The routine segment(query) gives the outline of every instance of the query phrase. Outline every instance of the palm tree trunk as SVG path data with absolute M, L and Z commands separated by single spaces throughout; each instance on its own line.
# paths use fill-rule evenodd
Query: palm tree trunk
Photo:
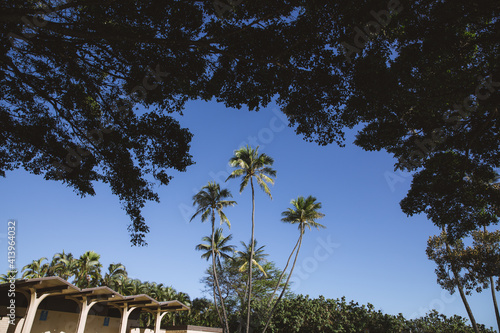
M 221 293 L 216 270 L 215 246 L 215 242 L 214 238 L 215 232 L 215 212 L 213 207 L 212 212 L 212 235 L 211 239 L 212 243 L 212 258 L 213 264 L 212 262 L 214 280 L 220 300 L 222 309 L 223 317 L 220 316 L 220 313 L 218 307 L 217 309 L 221 322 L 221 324 L 226 333 L 229 333 L 228 322 L 224 304 Z M 214 290 L 214 301 L 216 301 L 215 291 L 215 287 Z
M 302 225 L 301 230 L 301 231 L 298 242 L 298 246 L 297 250 L 291 270 L 284 287 L 281 293 L 273 307 L 270 313 L 264 329 L 263 329 L 262 333 L 265 333 L 269 325 L 273 315 L 276 309 L 278 304 L 282 298 L 285 292 L 294 269 L 298 256 L 300 250 L 303 233 L 304 231 Z
M 300 238 L 299 238 L 288 259 L 286 265 L 281 274 L 278 281 L 276 286 L 268 302 L 268 307 L 270 306 L 276 292 L 279 287 L 279 286 L 284 275 L 295 250 L 296 250 L 299 243 Z
M 245 318 L 244 318 L 247 300 L 248 286 L 248 277 L 247 280 L 245 284 L 245 288 L 243 296 L 243 299 L 240 301 L 241 307 L 239 316 L 238 333 L 242 333 L 243 323 L 245 322 Z
M 220 289 L 218 279 L 217 282 L 217 286 L 219 294 L 221 305 L 222 303 L 223 314 L 225 323 L 226 331 L 228 333 L 229 333 L 229 323 L 227 315 L 227 312 L 225 308 L 224 298 Z M 220 254 L 217 259 L 219 267 L 221 270 L 222 273 L 222 266 L 220 260 Z
M 215 230 L 214 232 L 215 226 L 214 228 L 215 220 L 215 216 L 213 210 L 212 212 L 212 230 L 211 239 L 212 247 L 211 245 L 212 261 L 213 261 L 212 265 L 213 271 L 212 271 L 214 279 L 213 291 L 214 295 L 214 305 L 218 314 L 219 319 L 222 327 L 223 326 L 224 327 L 223 319 L 222 318 L 218 305 L 216 293 L 216 284 L 217 286 L 215 263 L 215 252 L 214 248 L 215 248 L 214 240 L 214 236 Z
M 249 333 L 250 329 L 251 306 L 252 281 L 252 265 L 254 249 L 254 233 L 255 225 L 254 220 L 255 206 L 254 191 L 253 178 L 250 178 L 252 194 L 252 219 L 251 242 L 251 251 L 249 260 L 248 279 L 248 294 L 247 311 L 247 315 L 246 332 Z

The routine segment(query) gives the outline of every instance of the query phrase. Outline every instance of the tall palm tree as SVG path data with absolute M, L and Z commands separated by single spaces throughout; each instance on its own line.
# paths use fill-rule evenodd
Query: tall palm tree
M 101 282 L 102 285 L 105 286 L 109 287 L 114 290 L 120 283 L 120 278 L 123 277 L 127 277 L 128 275 L 125 266 L 120 263 L 115 264 L 113 263 L 108 266 L 108 272 L 106 272 Z
M 215 283 L 219 296 L 221 304 L 223 316 L 223 323 L 221 319 L 221 325 L 225 328 L 226 332 L 229 332 L 227 316 L 218 281 L 216 268 L 215 243 L 215 214 L 219 216 L 221 224 L 226 223 L 230 229 L 230 223 L 227 217 L 223 211 L 223 209 L 230 206 L 234 206 L 237 202 L 225 199 L 232 197 L 230 191 L 226 189 L 221 189 L 219 184 L 215 182 L 209 182 L 207 185 L 203 186 L 199 192 L 193 196 L 193 206 L 197 206 L 197 209 L 194 215 L 192 216 L 191 221 L 197 216 L 201 214 L 202 223 L 211 217 L 212 226 L 211 243 L 213 274 Z M 220 312 L 217 305 L 216 291 L 214 287 L 214 303 L 220 317 Z
M 73 256 L 71 253 L 65 253 L 64 250 L 60 253 L 56 253 L 53 257 L 50 266 L 49 271 L 51 275 L 58 276 L 68 281 L 74 274 L 76 268 L 76 264 L 77 260 Z
M 236 251 L 235 262 L 238 266 L 238 270 L 241 274 L 247 270 L 247 279 L 244 285 L 244 289 L 243 298 L 241 302 L 241 313 L 244 313 L 245 309 L 248 305 L 249 289 L 248 268 L 250 267 L 249 263 L 251 262 L 252 268 L 252 272 L 256 267 L 267 279 L 267 274 L 265 269 L 261 264 L 267 262 L 265 258 L 269 254 L 264 253 L 264 249 L 265 245 L 258 247 L 257 245 L 258 243 L 256 239 L 254 239 L 254 246 L 256 250 L 252 251 L 251 246 L 251 239 L 248 244 L 242 241 L 240 242 L 243 248 L 243 251 Z M 241 332 L 242 319 L 239 322 L 238 332 Z
M 214 244 L 216 248 L 212 249 L 212 244 L 211 237 L 206 236 L 201 239 L 207 243 L 202 243 L 197 245 L 194 249 L 205 252 L 200 256 L 208 261 L 211 257 L 214 252 L 216 258 L 219 269 L 222 269 L 221 262 L 221 258 L 228 260 L 232 260 L 232 256 L 228 255 L 228 253 L 233 253 L 235 246 L 226 244 L 232 239 L 232 234 L 225 237 L 222 234 L 223 228 L 217 228 L 215 232 L 214 239 Z
M 291 277 L 296 263 L 301 246 L 303 236 L 306 226 L 309 230 L 313 227 L 319 230 L 319 228 L 326 228 L 325 226 L 315 221 L 325 216 L 318 211 L 321 207 L 321 203 L 316 201 L 315 197 L 309 195 L 306 199 L 300 195 L 296 200 L 291 201 L 293 208 L 288 208 L 286 211 L 282 212 L 282 221 L 287 223 L 298 224 L 299 233 L 299 237 L 297 242 L 280 277 L 275 290 L 279 286 L 284 273 L 286 270 L 291 257 L 296 248 L 295 257 L 288 277 L 281 293 L 274 305 L 270 313 L 263 332 L 265 333 L 274 313 L 275 309 L 282 298 L 288 285 L 290 278 Z M 270 299 L 270 302 L 274 295 L 274 291 Z
M 275 162 L 272 158 L 265 154 L 258 154 L 259 146 L 256 149 L 246 146 L 235 151 L 233 156 L 229 162 L 232 167 L 236 167 L 226 180 L 242 177 L 240 185 L 240 194 L 250 181 L 252 196 L 252 218 L 251 241 L 251 256 L 248 267 L 248 298 L 247 313 L 246 332 L 248 333 L 250 329 L 251 303 L 252 279 L 252 258 L 254 250 L 255 230 L 255 200 L 253 179 L 255 179 L 262 190 L 273 199 L 267 183 L 274 184 L 274 179 L 270 177 L 276 177 L 276 171 L 270 167 Z
M 101 269 L 102 265 L 99 261 L 100 255 L 93 251 L 87 251 L 78 259 L 76 263 L 75 274 L 75 279 L 73 283 L 79 288 L 83 288 L 96 287 L 101 279 Z
M 47 276 L 48 272 L 49 266 L 46 262 L 46 264 L 42 264 L 43 261 L 47 260 L 46 256 L 41 258 L 37 260 L 34 260 L 29 264 L 23 267 L 22 270 L 23 271 L 22 278 L 26 279 L 39 278 Z

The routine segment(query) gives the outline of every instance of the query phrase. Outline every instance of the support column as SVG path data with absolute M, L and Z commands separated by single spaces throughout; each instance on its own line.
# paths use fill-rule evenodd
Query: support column
M 49 295 L 48 293 L 44 294 L 43 294 L 38 297 L 37 296 L 36 290 L 33 288 L 29 288 L 30 290 L 30 300 L 25 318 L 25 321 L 23 326 L 22 333 L 30 333 L 31 331 L 34 320 L 39 304 Z
M 25 319 L 24 316 L 22 319 L 21 317 L 17 324 L 15 329 L 14 333 L 21 333 L 22 331 Z
M 27 312 L 29 307 L 29 303 L 28 303 L 27 308 L 25 313 L 23 317 L 21 318 L 20 319 L 16 325 L 16 327 L 14 333 L 21 333 L 22 331 L 26 316 L 27 316 Z M 30 294 L 23 290 L 16 290 L 16 292 L 21 294 L 24 295 L 27 301 L 28 302 L 29 302 L 30 299 Z
M 163 312 L 162 314 L 159 308 L 156 314 L 155 327 L 154 333 L 159 333 L 160 331 L 161 321 L 163 317 L 167 314 L 167 311 Z
M 128 318 L 131 312 L 137 308 L 135 307 L 128 307 L 128 304 L 125 304 L 125 307 L 123 308 L 121 324 L 120 333 L 126 333 L 127 326 L 128 322 Z
M 78 324 L 77 333 L 84 333 L 86 323 L 88 316 L 88 314 L 93 305 L 94 305 L 98 302 L 97 301 L 93 301 L 89 304 L 85 295 L 83 298 L 83 300 Z

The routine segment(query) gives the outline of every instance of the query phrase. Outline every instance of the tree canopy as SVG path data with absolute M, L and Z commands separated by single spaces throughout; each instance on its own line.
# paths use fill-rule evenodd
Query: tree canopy
M 186 101 L 194 99 L 215 100 L 231 107 L 258 110 L 274 100 L 288 117 L 290 124 L 306 140 L 323 145 L 334 143 L 343 144 L 345 128 L 363 124 L 355 143 L 367 150 L 386 150 L 397 158 L 396 168 L 414 170 L 440 152 L 454 151 L 478 167 L 490 169 L 500 167 L 499 112 L 500 88 L 499 34 L 499 8 L 494 1 L 447 0 L 438 2 L 419 0 L 407 2 L 374 0 L 363 2 L 319 0 L 312 1 L 282 0 L 220 2 L 172 0 L 167 3 L 152 0 L 48 1 L 0 0 L 0 174 L 19 168 L 64 183 L 81 195 L 94 195 L 93 181 L 106 182 L 120 199 L 132 222 L 129 227 L 133 244 L 144 245 L 148 228 L 140 211 L 147 200 L 159 200 L 152 183 L 168 184 L 172 170 L 184 171 L 193 161 L 188 149 L 192 135 L 169 114 L 182 111 Z

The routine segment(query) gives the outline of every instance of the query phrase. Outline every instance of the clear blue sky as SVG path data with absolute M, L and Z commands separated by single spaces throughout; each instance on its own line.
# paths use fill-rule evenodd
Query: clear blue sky
M 6 178 L 1 178 L 0 211 L 0 245 L 4 254 L 0 264 L 2 274 L 7 270 L 6 237 L 8 219 L 17 219 L 17 265 L 18 269 L 35 259 L 49 257 L 62 250 L 73 253 L 77 257 L 89 249 L 100 254 L 104 269 L 111 263 L 121 262 L 126 266 L 130 277 L 170 285 L 179 291 L 187 292 L 193 298 L 203 296 L 201 280 L 207 264 L 194 249 L 204 235 L 210 235 L 210 225 L 197 220 L 190 223 L 193 194 L 209 181 L 215 180 L 222 183 L 228 175 L 228 161 L 234 150 L 245 144 L 260 145 L 260 151 L 275 158 L 276 182 L 272 189 L 273 201 L 260 190 L 256 190 L 256 238 L 269 254 L 269 258 L 282 268 L 298 236 L 297 228 L 280 222 L 281 212 L 290 206 L 290 200 L 300 195 L 314 195 L 323 205 L 322 211 L 326 216 L 321 221 L 328 229 L 306 231 L 294 278 L 293 292 L 331 298 L 345 297 L 363 304 L 370 302 L 378 309 L 390 314 L 402 313 L 407 318 L 418 317 L 433 308 L 449 316 L 455 314 L 468 317 L 458 294 L 450 295 L 437 286 L 433 263 L 427 259 L 425 252 L 427 238 L 439 232 L 425 216 L 408 218 L 400 211 L 399 202 L 405 195 L 410 185 L 411 177 L 397 176 L 393 171 L 394 158 L 384 152 L 366 152 L 352 144 L 354 133 L 348 133 L 345 148 L 332 145 L 322 147 L 305 141 L 294 133 L 276 107 L 271 106 L 259 112 L 227 109 L 220 103 L 190 102 L 182 116 L 176 116 L 194 135 L 190 150 L 196 163 L 183 173 L 175 172 L 170 185 L 158 188 L 161 203 L 147 203 L 144 213 L 150 232 L 147 237 L 148 247 L 131 247 L 126 228 L 130 221 L 106 185 L 96 184 L 96 197 L 79 198 L 72 190 L 57 182 L 49 182 L 23 171 L 9 172 Z M 239 181 L 233 180 L 221 185 L 231 190 L 238 205 L 225 211 L 233 226 L 224 234 L 232 233 L 235 244 L 249 240 L 251 223 L 251 198 L 249 188 L 239 195 Z M 490 289 L 477 296 L 468 297 L 478 323 L 496 327 Z

